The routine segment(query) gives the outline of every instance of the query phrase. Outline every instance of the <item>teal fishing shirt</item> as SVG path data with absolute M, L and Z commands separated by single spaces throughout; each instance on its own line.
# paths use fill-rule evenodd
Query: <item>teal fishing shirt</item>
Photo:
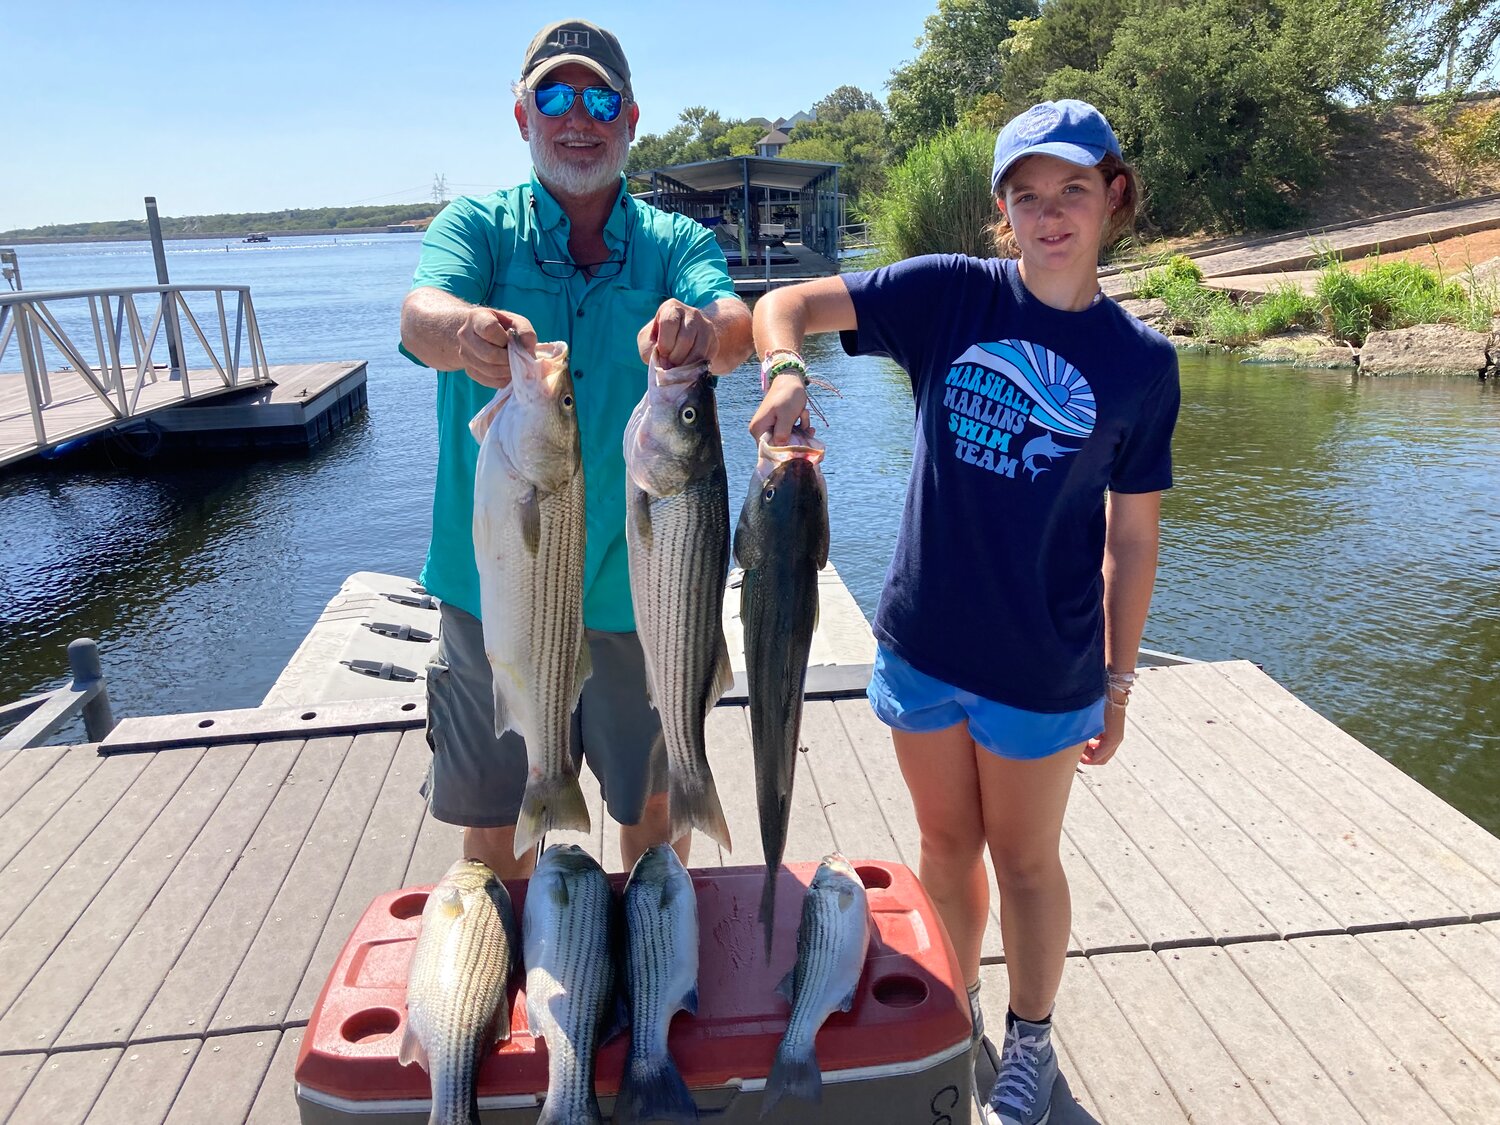
M 465 301 L 522 315 L 533 324 L 539 341 L 567 341 L 574 380 L 586 492 L 586 546 L 584 576 L 584 617 L 587 628 L 622 633 L 635 629 L 625 535 L 625 470 L 622 449 L 624 427 L 646 388 L 646 369 L 637 351 L 637 334 L 669 296 L 698 309 L 734 293 L 724 257 L 708 229 L 687 217 L 660 211 L 629 196 L 624 181 L 602 235 L 612 259 L 624 255 L 624 266 L 616 277 L 560 279 L 546 275 L 536 260 L 568 260 L 569 221 L 561 206 L 533 176 L 530 182 L 481 197 L 462 197 L 449 204 L 429 226 L 412 286 L 438 288 Z M 433 509 L 433 533 L 420 582 L 435 596 L 474 615 L 480 615 L 480 589 L 472 537 L 474 486 L 478 448 L 468 422 L 495 394 L 460 371 L 437 372 L 438 461 Z M 402 354 L 421 364 L 403 345 Z

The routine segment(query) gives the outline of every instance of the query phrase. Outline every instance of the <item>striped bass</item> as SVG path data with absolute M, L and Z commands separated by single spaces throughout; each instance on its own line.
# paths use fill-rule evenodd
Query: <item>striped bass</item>
M 818 573 L 828 560 L 829 526 L 825 485 L 819 465 L 824 455 L 823 442 L 794 428 L 791 445 L 778 448 L 761 435 L 758 461 L 734 536 L 735 559 L 744 570 L 741 588 L 741 619 L 744 631 L 748 694 L 760 828 L 766 872 L 759 917 L 763 927 L 766 959 L 770 960 L 774 935 L 775 887 L 787 833 L 799 740 L 807 662 L 818 614 Z
M 590 830 L 590 820 L 570 749 L 570 723 L 590 668 L 582 615 L 585 533 L 584 482 L 573 388 L 566 343 L 539 343 L 534 357 L 512 339 L 509 350 L 512 379 L 472 421 L 469 427 L 480 444 L 476 471 L 473 534 L 480 584 L 483 633 L 494 686 L 496 735 L 512 729 L 521 735 L 527 747 L 528 775 L 515 833 L 515 856 L 521 856 L 550 829 Z
M 782 1098 L 789 1095 L 820 1103 L 822 1080 L 814 1050 L 815 1035 L 833 1010 L 851 1011 L 857 991 L 869 941 L 870 921 L 865 888 L 846 858 L 836 853 L 823 859 L 805 896 L 797 940 L 797 961 L 778 989 L 792 1004 L 791 1015 L 766 1084 L 761 1116 L 767 1115 Z
M 698 925 L 695 890 L 690 876 L 669 844 L 660 844 L 646 851 L 634 865 L 624 892 L 627 945 L 626 969 L 631 1016 L 631 1041 L 619 1096 L 611 1119 L 617 1123 L 654 1121 L 695 1122 L 699 1119 L 695 1103 L 667 1046 L 671 1018 L 680 1010 L 696 1014 L 698 1003 Z
M 410 967 L 407 994 L 407 1021 L 398 1054 L 401 1065 L 420 1064 L 430 1075 L 432 1092 L 430 1125 L 479 1125 L 476 1084 L 480 1063 L 492 1043 L 510 1038 L 510 1018 L 506 989 L 512 963 L 513 906 L 504 887 L 486 864 L 464 859 L 452 866 L 428 897 Z
M 596 861 L 576 845 L 555 845 L 544 851 L 528 884 L 523 915 L 523 943 L 526 968 L 526 1004 L 530 1031 L 546 1041 L 549 1072 L 548 1092 L 537 1125 L 599 1125 L 602 1120 L 595 1093 L 595 1058 L 602 1025 L 614 1008 L 614 961 L 611 947 L 613 896 L 605 874 Z
M 728 851 L 731 839 L 706 754 L 705 718 L 734 679 L 721 620 L 730 549 L 727 485 L 712 377 L 705 365 L 658 371 L 653 360 L 648 375 L 648 391 L 636 408 L 624 433 L 627 501 L 626 528 L 632 596 L 652 702 L 660 714 L 669 767 L 670 839 L 674 841 L 698 827 Z

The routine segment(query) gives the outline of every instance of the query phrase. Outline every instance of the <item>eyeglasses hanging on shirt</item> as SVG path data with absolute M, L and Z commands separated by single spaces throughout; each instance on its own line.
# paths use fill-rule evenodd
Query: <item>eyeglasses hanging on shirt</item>
M 623 251 L 618 258 L 612 257 L 601 262 L 585 263 L 576 263 L 567 259 L 542 259 L 533 247 L 533 255 L 538 267 L 546 276 L 562 279 L 568 279 L 578 273 L 583 273 L 586 277 L 605 278 L 620 275 L 626 260 L 626 255 Z

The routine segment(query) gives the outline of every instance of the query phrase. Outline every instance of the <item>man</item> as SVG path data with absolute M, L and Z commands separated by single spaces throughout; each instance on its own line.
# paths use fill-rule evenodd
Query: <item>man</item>
M 421 581 L 443 603 L 439 655 L 428 675 L 429 737 L 434 753 L 428 792 L 435 817 L 464 826 L 464 852 L 508 878 L 528 875 L 534 857 L 513 857 L 514 832 L 527 770 L 524 744 L 517 734 L 494 738 L 492 686 L 478 617 L 480 593 L 472 539 L 473 488 L 478 448 L 467 428 L 470 419 L 510 377 L 507 349 L 512 329 L 522 347 L 557 338 L 569 342 L 587 493 L 584 617 L 593 670 L 573 718 L 574 749 L 598 776 L 612 817 L 620 822 L 624 865 L 669 835 L 664 754 L 652 752 L 661 726 L 647 699 L 643 654 L 635 633 L 624 529 L 623 429 L 645 388 L 645 362 L 654 346 L 666 367 L 707 360 L 714 372 L 731 371 L 751 352 L 751 318 L 733 291 L 722 254 L 708 230 L 688 218 L 656 211 L 629 196 L 622 173 L 638 119 L 627 62 L 616 36 L 585 20 L 564 20 L 544 28 L 528 46 L 516 91 L 515 118 L 535 165 L 531 182 L 479 198 L 457 199 L 433 221 L 401 319 L 402 351 L 438 372 L 439 450 L 432 539 Z M 688 839 L 675 843 L 685 860 Z

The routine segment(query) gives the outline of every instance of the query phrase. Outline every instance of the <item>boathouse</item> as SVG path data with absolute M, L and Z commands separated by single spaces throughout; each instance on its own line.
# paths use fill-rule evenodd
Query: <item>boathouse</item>
M 648 172 L 652 189 L 637 196 L 663 210 L 686 214 L 714 230 L 725 255 L 738 292 L 761 292 L 778 282 L 828 276 L 838 272 L 839 232 L 844 219 L 845 199 L 839 192 L 839 165 L 759 156 L 738 156 L 658 168 Z

